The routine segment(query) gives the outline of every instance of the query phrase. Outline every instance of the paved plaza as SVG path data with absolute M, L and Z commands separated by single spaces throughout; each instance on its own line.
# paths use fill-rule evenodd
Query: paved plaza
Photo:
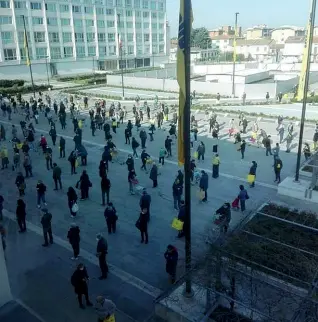
M 108 235 L 101 202 L 100 181 L 98 167 L 105 143 L 103 131 L 97 131 L 94 138 L 90 131 L 87 111 L 81 111 L 82 117 L 87 119 L 83 131 L 83 144 L 88 152 L 88 166 L 77 168 L 77 175 L 72 175 L 67 157 L 74 148 L 73 135 L 73 126 L 68 116 L 66 130 L 62 130 L 58 122 L 56 131 L 66 139 L 66 159 L 59 159 L 58 143 L 54 148 L 48 135 L 49 125 L 43 114 L 40 115 L 39 124 L 35 126 L 37 141 L 43 133 L 53 150 L 53 159 L 62 169 L 62 178 L 63 190 L 53 191 L 54 185 L 51 171 L 47 170 L 42 152 L 31 152 L 34 177 L 26 179 L 26 191 L 27 219 L 29 231 L 21 236 L 13 220 L 19 192 L 14 184 L 16 173 L 9 168 L 0 172 L 0 192 L 3 196 L 6 219 L 6 224 L 9 228 L 8 247 L 8 267 L 13 293 L 48 322 L 58 320 L 56 305 L 45 304 L 57 299 L 63 303 L 64 321 L 88 321 L 89 311 L 78 311 L 70 283 L 70 277 L 76 264 L 70 260 L 71 253 L 66 237 L 71 222 L 66 193 L 69 186 L 75 186 L 83 169 L 87 171 L 93 186 L 90 190 L 89 200 L 79 202 L 79 214 L 75 220 L 81 230 L 81 240 L 82 258 L 92 278 L 92 295 L 107 294 L 117 305 L 119 312 L 119 321 L 144 321 L 152 312 L 152 300 L 170 286 L 166 272 L 163 254 L 168 244 L 176 245 L 179 253 L 178 276 L 184 272 L 184 240 L 176 239 L 177 232 L 171 228 L 171 221 L 177 214 L 173 207 L 172 194 L 172 184 L 178 170 L 176 144 L 173 145 L 172 158 L 166 159 L 166 163 L 160 170 L 161 174 L 158 178 L 158 189 L 153 189 L 149 174 L 140 170 L 141 163 L 140 159 L 135 159 L 135 167 L 140 184 L 145 187 L 152 198 L 148 245 L 140 244 L 140 236 L 135 226 L 139 213 L 139 196 L 129 194 L 127 175 L 127 166 L 117 162 L 111 163 L 108 176 L 111 182 L 110 198 L 116 208 L 119 219 L 116 234 Z M 233 212 L 231 226 L 233 228 L 264 202 L 268 202 L 276 198 L 277 186 L 274 182 L 273 156 L 265 156 L 265 149 L 247 145 L 244 161 L 227 133 L 230 116 L 219 115 L 218 121 L 221 126 L 220 140 L 211 139 L 204 113 L 197 113 L 195 117 L 199 120 L 199 137 L 206 145 L 205 162 L 196 163 L 198 167 L 206 170 L 209 174 L 208 203 L 200 203 L 197 197 L 198 186 L 192 186 L 192 218 L 193 252 L 194 260 L 201 258 L 204 251 L 207 233 L 212 226 L 212 214 L 226 201 L 232 202 L 238 193 L 240 184 L 244 184 L 248 189 L 247 213 Z M 41 249 L 42 240 L 40 224 L 41 213 L 36 206 L 36 183 L 40 178 L 47 186 L 46 197 L 49 211 L 54 215 L 52 227 L 56 243 L 47 249 Z M 109 245 L 110 278 L 102 282 L 96 279 L 99 275 L 96 256 L 96 235 L 99 231 L 103 233 Z M 286 145 L 282 144 L 281 158 L 283 162 L 282 179 L 293 174 L 295 169 L 297 142 L 299 128 L 295 126 L 296 137 L 291 154 L 284 153 Z M 153 143 L 147 140 L 147 151 L 155 161 L 159 156 L 159 149 L 164 146 L 164 141 L 168 133 L 169 122 L 165 122 L 163 129 L 155 131 Z M 125 144 L 124 133 L 125 123 L 113 134 L 113 140 L 119 151 L 118 159 L 125 161 L 128 154 L 132 152 L 131 146 Z M 212 179 L 211 172 L 212 148 L 213 144 L 218 144 L 221 161 L 219 179 Z M 23 115 L 12 114 L 12 122 L 1 116 L 0 123 L 4 125 L 7 131 L 7 147 L 12 146 L 8 141 L 11 137 L 11 123 L 18 126 L 20 140 L 22 136 L 19 123 Z M 252 189 L 247 186 L 246 178 L 253 159 L 258 163 L 256 187 Z M 276 122 L 272 120 L 260 121 L 260 126 L 273 136 L 274 142 L 276 138 Z M 313 133 L 313 126 L 307 126 L 305 133 L 305 140 L 311 141 Z M 133 119 L 131 110 L 132 104 L 127 104 L 128 115 L 127 119 Z M 134 127 L 133 134 L 139 141 L 139 134 Z M 141 125 L 148 129 L 149 123 L 145 122 Z M 9 158 L 12 163 L 12 151 L 10 147 Z M 40 304 L 35 300 L 41 293 Z M 59 92 L 54 92 L 55 98 L 59 97 Z M 219 234 L 216 229 L 213 234 Z

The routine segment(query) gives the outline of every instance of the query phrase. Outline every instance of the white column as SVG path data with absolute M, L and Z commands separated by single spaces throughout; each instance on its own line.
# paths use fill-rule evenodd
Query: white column
M 7 303 L 12 300 L 12 296 L 9 283 L 6 264 L 4 256 L 4 252 L 2 247 L 1 240 L 0 241 L 0 307 L 1 307 Z

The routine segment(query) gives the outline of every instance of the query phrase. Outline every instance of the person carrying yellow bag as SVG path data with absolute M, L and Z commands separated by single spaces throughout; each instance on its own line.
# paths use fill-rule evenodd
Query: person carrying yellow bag
M 247 177 L 247 180 L 250 185 L 250 187 L 255 187 L 255 183 L 256 175 L 257 164 L 256 161 L 252 161 L 252 165 L 249 171 L 249 173 Z
M 96 301 L 95 310 L 98 316 L 98 322 L 115 322 L 115 317 L 116 305 L 110 300 L 109 300 L 102 296 L 97 296 Z

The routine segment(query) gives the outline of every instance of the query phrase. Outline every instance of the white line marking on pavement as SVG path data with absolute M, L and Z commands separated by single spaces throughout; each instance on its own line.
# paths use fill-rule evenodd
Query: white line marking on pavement
M 42 317 L 35 312 L 32 308 L 27 305 L 21 300 L 17 298 L 18 299 L 14 299 L 15 301 L 16 302 L 26 310 L 37 319 L 41 322 L 46 322 Z
M 220 172 L 219 175 L 226 178 L 231 179 L 237 180 L 245 183 L 248 181 L 244 178 L 243 178 L 229 174 L 223 173 Z M 277 186 L 261 182 L 257 182 L 258 185 L 263 187 L 272 189 L 277 190 Z M 101 144 L 94 142 L 86 140 L 82 140 L 82 142 L 97 146 L 104 147 L 105 145 L 106 144 Z M 62 133 L 57 133 L 58 136 L 63 136 L 63 137 L 68 139 L 73 140 L 73 137 L 66 135 Z M 117 150 L 131 155 L 132 151 L 118 148 Z M 177 165 L 178 167 L 178 162 L 166 159 L 165 162 L 170 164 Z M 45 130 L 44 130 L 36 128 L 35 127 L 36 131 L 48 134 L 50 132 Z M 198 166 L 198 170 L 203 170 L 207 172 L 208 173 L 212 173 L 212 170 L 204 168 L 199 168 Z M 1 120 L 0 119 L 0 123 L 11 125 L 13 123 Z M 156 157 L 152 156 L 151 157 L 152 159 L 156 159 Z M 18 126 L 20 125 L 16 124 L 14 125 Z
M 138 278 L 128 273 L 113 265 L 108 264 L 110 269 L 110 273 L 121 279 L 123 281 L 139 289 L 145 293 L 155 298 L 160 295 L 162 291 L 158 288 L 154 287 Z M 81 257 L 93 264 L 98 266 L 98 262 L 97 258 L 87 251 L 81 249 Z M 53 238 L 55 243 L 60 246 L 72 252 L 72 249 L 69 243 L 61 238 L 53 234 Z M 32 223 L 27 221 L 27 226 L 29 230 L 41 236 L 43 235 L 42 229 Z M 8 211 L 4 209 L 3 215 L 13 221 L 16 221 L 16 216 Z

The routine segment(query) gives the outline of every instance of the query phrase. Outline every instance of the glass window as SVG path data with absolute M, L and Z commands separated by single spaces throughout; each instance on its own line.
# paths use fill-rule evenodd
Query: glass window
M 24 32 L 22 31 L 23 32 L 18 32 L 18 42 L 24 44 Z M 30 40 L 30 32 L 27 32 L 27 39 Z
M 149 42 L 149 38 L 150 40 L 149 34 L 145 33 L 147 34 L 144 34 L 144 40 L 145 42 Z
M 152 45 L 152 54 L 157 54 L 157 48 L 158 50 L 157 46 L 158 45 Z
M 87 38 L 87 42 L 94 42 L 95 40 L 95 33 L 88 33 L 86 34 Z
M 135 16 L 137 17 L 141 17 L 141 12 L 139 11 L 135 11 Z
M 104 15 L 104 8 L 98 7 L 96 7 L 96 14 L 100 15 Z
M 121 7 L 123 4 L 122 0 L 116 0 L 116 6 L 117 6 Z
M 148 18 L 149 16 L 149 12 L 143 12 L 143 18 Z
M 158 10 L 160 11 L 164 11 L 164 4 L 162 3 L 158 3 Z
M 87 20 L 86 21 L 86 27 L 93 27 L 94 25 L 94 20 L 90 19 L 89 19 Z
M 57 26 L 57 18 L 47 18 L 47 24 L 51 26 Z
M 70 19 L 66 18 L 62 18 L 61 21 L 61 25 L 64 26 L 69 26 L 70 24 Z
M 141 33 L 137 33 L 136 36 L 136 41 L 138 42 L 142 42 L 143 41 L 142 38 L 142 34 Z
M 76 47 L 76 53 L 77 57 L 85 57 L 85 47 L 81 46 L 80 47 Z
M 139 55 L 143 54 L 143 47 L 139 46 L 138 48 L 137 46 L 137 54 Z
M 73 57 L 73 47 L 64 47 L 64 57 Z
M 128 46 L 127 49 L 129 55 L 135 54 L 134 53 L 134 46 Z
M 115 26 L 115 22 L 113 21 L 109 21 L 108 19 L 107 23 L 107 27 L 110 28 L 114 27 Z
M 61 54 L 60 47 L 51 47 L 50 50 L 51 58 L 54 59 L 59 59 L 61 58 Z
M 72 33 L 70 32 L 63 32 L 62 37 L 63 37 L 63 41 L 64 43 L 71 42 L 72 42 Z
M 102 56 L 107 56 L 107 47 L 105 46 L 99 46 L 99 55 Z
M 45 47 L 41 47 L 43 48 L 36 48 L 36 58 L 39 59 L 46 58 L 47 56 L 47 48 Z
M 164 34 L 159 34 L 159 39 L 160 43 L 162 41 L 164 41 Z
M 144 50 L 145 54 L 149 54 L 150 52 L 150 46 L 145 46 Z
M 84 37 L 83 33 L 75 33 L 75 42 L 79 42 L 77 43 L 81 42 L 84 42 Z
M 69 5 L 65 4 L 61 4 L 63 5 L 60 5 L 60 12 L 69 12 Z
M 54 43 L 58 43 L 59 41 L 59 33 L 57 32 L 49 32 L 48 37 L 49 35 L 49 41 Z
M 10 8 L 10 1 L 0 1 L 0 8 Z
M 84 7 L 84 11 L 85 13 L 92 14 L 93 12 L 93 7 Z
M 106 15 L 114 15 L 114 9 L 106 9 Z
M 165 14 L 161 12 L 159 14 L 159 18 L 162 19 L 166 18 L 165 17 Z
M 12 17 L 10 16 L 0 16 L 0 24 L 3 25 L 8 24 L 12 24 Z M 23 22 L 22 20 L 22 24 L 23 26 Z
M 142 4 L 143 8 L 144 9 L 148 9 L 149 8 L 149 4 L 148 0 L 143 0 Z
M 155 1 L 151 1 L 151 5 L 150 6 L 151 10 L 156 10 L 157 9 L 156 6 L 156 2 Z
M 159 45 L 159 53 L 164 53 L 165 49 L 165 46 L 163 45 Z
M 157 13 L 156 12 L 152 12 L 151 17 L 154 19 L 158 18 L 157 17 Z
M 152 41 L 154 42 L 158 41 L 156 40 L 158 39 L 157 34 L 153 33 L 152 36 Z
M 73 13 L 81 13 L 81 6 L 73 5 L 72 8 Z
M 74 19 L 73 22 L 74 27 L 83 27 L 83 21 L 80 19 Z
M 23 48 L 20 48 L 20 56 L 21 60 L 25 60 L 26 58 L 26 52 L 25 48 L 21 47 Z
M 98 33 L 98 41 L 101 42 L 105 42 L 106 40 L 106 34 L 104 33 Z
M 23 26 L 23 17 L 21 16 L 16 16 L 16 25 L 19 26 Z M 25 25 L 28 26 L 28 19 L 25 20 Z M 0 17 L 0 25 L 1 23 L 1 15 Z
M 117 25 L 119 26 L 117 27 L 121 29 L 125 27 L 124 21 L 120 21 L 120 23 L 119 21 Z
M 9 44 L 14 42 L 14 37 L 13 32 L 8 32 L 8 31 L 6 32 L 1 32 L 2 43 L 5 44 Z
M 94 46 L 89 46 L 88 49 L 88 56 L 96 56 L 96 47 Z
M 34 39 L 36 43 L 46 42 L 45 41 L 45 33 L 43 32 L 34 32 Z
M 25 9 L 26 7 L 26 2 L 18 1 L 14 1 L 14 5 L 15 9 Z
M 114 0 L 106 0 L 106 6 L 109 7 L 113 7 L 114 6 L 113 1 Z
M 127 7 L 131 7 L 132 5 L 132 0 L 125 0 L 125 6 Z
M 41 17 L 32 17 L 32 24 L 35 25 L 42 25 L 43 23 L 43 18 Z
M 116 46 L 112 46 L 114 45 L 110 46 L 109 47 L 109 55 L 115 55 L 116 53 Z
M 101 28 L 104 28 L 105 26 L 105 21 L 103 20 L 97 20 L 97 26 Z
M 46 3 L 45 6 L 46 11 L 51 12 L 56 12 L 56 4 L 54 3 Z
M 157 29 L 157 23 L 152 23 L 152 29 Z
M 134 34 L 132 33 L 127 33 L 127 41 L 130 42 L 134 40 Z
M 161 23 L 159 25 L 159 30 L 163 30 L 164 29 L 164 25 L 165 24 Z
M 135 25 L 136 30 L 137 29 L 141 29 L 142 27 L 142 23 L 140 22 L 136 22 Z
M 110 42 L 114 42 L 115 40 L 115 33 L 108 33 L 108 41 Z
M 34 10 L 41 10 L 42 8 L 42 4 L 38 2 L 31 2 L 30 5 L 31 9 Z
M 150 26 L 149 22 L 144 22 L 143 25 L 144 30 L 145 29 L 149 29 L 149 25 Z
M 133 15 L 133 14 L 132 10 L 126 10 L 126 16 L 128 17 L 132 17 Z
M 16 60 L 17 60 L 16 51 L 16 49 L 4 49 L 4 57 L 5 61 Z
M 140 0 L 134 0 L 134 7 L 136 8 L 140 8 Z

